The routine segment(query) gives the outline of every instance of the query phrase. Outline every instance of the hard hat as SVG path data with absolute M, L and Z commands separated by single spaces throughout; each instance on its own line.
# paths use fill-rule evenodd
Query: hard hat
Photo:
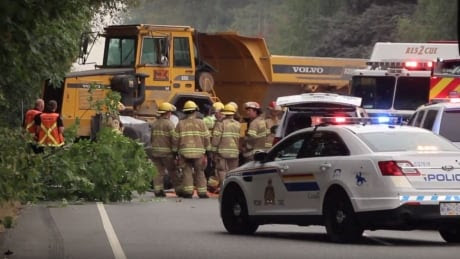
M 269 103 L 268 109 L 271 110 L 278 111 L 282 111 L 282 110 L 281 106 L 276 104 L 276 101 L 273 101 Z
M 183 109 L 184 113 L 186 111 L 194 111 L 198 110 L 198 107 L 195 102 L 194 102 L 190 100 L 189 100 L 185 102 Z
M 229 104 L 233 106 L 234 106 L 236 112 L 237 109 L 238 111 L 238 105 L 234 102 L 232 101 L 227 104 Z
M 221 102 L 215 102 L 213 105 L 214 110 L 218 112 L 222 110 L 223 108 L 224 110 L 224 104 Z
M 245 105 L 245 109 L 251 108 L 253 109 L 260 110 L 260 106 L 257 102 L 249 101 L 251 102 L 246 102 Z
M 234 115 L 236 112 L 236 108 L 231 104 L 229 103 L 225 105 L 223 109 L 222 114 L 227 115 Z
M 159 107 L 158 109 L 158 113 L 165 113 L 169 111 L 173 112 L 174 111 L 176 110 L 176 107 L 173 105 L 167 102 L 163 102 Z

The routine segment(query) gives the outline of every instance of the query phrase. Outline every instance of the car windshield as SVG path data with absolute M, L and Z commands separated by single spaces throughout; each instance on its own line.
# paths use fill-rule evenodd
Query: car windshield
M 395 98 L 394 104 L 394 108 L 400 110 L 413 110 L 417 109 L 421 105 L 427 103 L 429 98 L 430 82 L 430 77 L 399 77 L 398 79 Z
M 450 109 L 444 111 L 442 117 L 439 134 L 443 136 L 451 141 L 456 142 L 460 142 L 460 131 L 458 125 L 460 125 L 460 109 Z
M 357 136 L 362 140 L 375 152 L 386 152 L 409 151 L 458 151 L 458 149 L 449 141 L 430 132 L 400 132 L 378 132 L 358 133 Z
M 384 77 L 374 76 L 355 76 L 352 81 L 351 94 L 353 96 L 362 97 L 362 107 L 366 109 L 390 109 L 392 105 L 395 83 L 395 77 L 389 76 Z

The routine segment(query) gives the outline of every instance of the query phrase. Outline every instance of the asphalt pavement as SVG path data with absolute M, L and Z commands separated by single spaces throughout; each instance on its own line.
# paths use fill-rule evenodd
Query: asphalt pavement
M 72 204 L 65 206 L 60 203 L 28 205 L 22 211 L 14 228 L 0 236 L 0 250 L 3 254 L 8 249 L 14 253 L 5 258 L 129 258 L 217 258 L 221 259 L 250 258 L 278 259 L 283 258 L 401 258 L 428 259 L 459 258 L 460 246 L 445 243 L 436 231 L 366 231 L 363 240 L 356 244 L 333 244 L 327 239 L 324 228 L 320 226 L 305 227 L 282 225 L 263 225 L 253 236 L 238 236 L 228 234 L 223 226 L 219 216 L 218 202 L 216 198 L 206 199 L 182 199 L 173 197 L 161 198 L 154 198 L 150 192 L 130 202 L 110 203 L 106 204 L 98 203 Z

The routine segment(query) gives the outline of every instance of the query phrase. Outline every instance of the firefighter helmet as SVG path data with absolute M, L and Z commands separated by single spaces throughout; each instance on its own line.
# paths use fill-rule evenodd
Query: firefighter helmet
M 159 107 L 158 109 L 158 113 L 163 114 L 161 113 L 172 112 L 176 110 L 176 107 L 173 105 L 167 102 L 163 102 Z
M 238 111 L 238 105 L 234 102 L 232 101 L 227 104 L 229 104 L 233 106 L 234 106 L 236 112 L 237 109 Z
M 251 102 L 246 102 L 245 105 L 245 109 L 251 108 L 253 109 L 260 110 L 260 106 L 257 102 L 249 101 Z
M 224 109 L 224 104 L 221 102 L 215 102 L 213 105 L 214 110 L 217 112 L 218 112 Z
M 225 105 L 223 109 L 222 114 L 227 115 L 234 115 L 236 112 L 236 108 L 231 104 L 229 103 Z
M 198 110 L 198 107 L 195 102 L 194 102 L 190 100 L 189 100 L 185 102 L 183 109 L 184 112 L 189 111 L 194 111 Z

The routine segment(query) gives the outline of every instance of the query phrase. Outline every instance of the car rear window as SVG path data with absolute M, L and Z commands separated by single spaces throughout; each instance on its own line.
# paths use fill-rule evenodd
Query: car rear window
M 367 144 L 373 152 L 386 152 L 409 151 L 458 151 L 458 149 L 449 141 L 430 132 L 400 132 L 382 132 L 362 133 L 358 133 L 357 136 Z
M 448 109 L 450 110 L 445 110 L 443 113 L 442 119 L 441 121 L 439 135 L 443 136 L 451 141 L 456 142 L 460 142 L 460 109 Z
M 317 105 L 307 107 L 305 106 L 300 106 L 290 107 L 286 115 L 286 124 L 284 137 L 291 133 L 297 130 L 304 128 L 311 127 L 312 123 L 311 116 L 322 117 L 358 117 L 356 107 L 350 107 L 334 105 L 329 107 L 324 107 Z

